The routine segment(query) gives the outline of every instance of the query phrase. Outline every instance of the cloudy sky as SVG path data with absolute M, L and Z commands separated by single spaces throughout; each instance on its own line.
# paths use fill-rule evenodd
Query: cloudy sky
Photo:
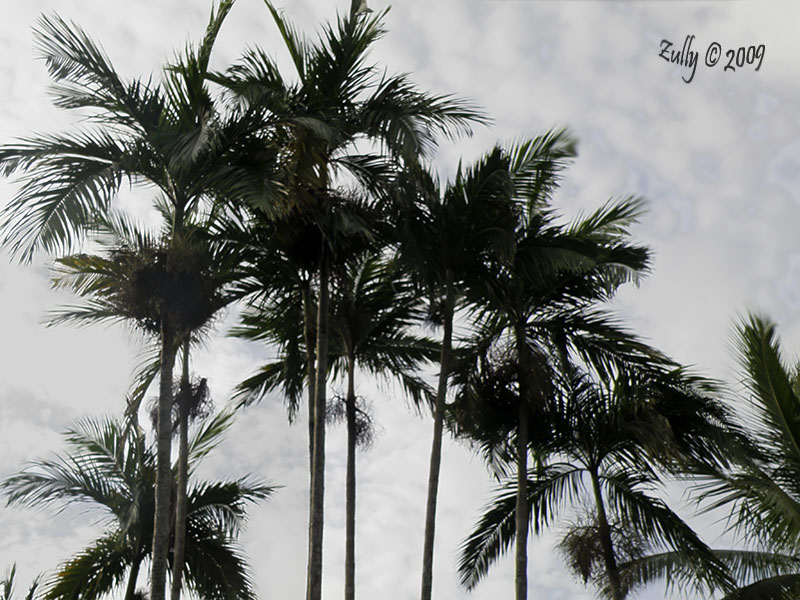
M 623 290 L 614 307 L 637 332 L 678 360 L 735 385 L 737 376 L 730 346 L 732 322 L 745 310 L 758 309 L 777 320 L 789 356 L 800 348 L 800 114 L 799 40 L 800 6 L 786 1 L 667 1 L 405 0 L 394 5 L 386 18 L 387 33 L 372 55 L 392 72 L 407 71 L 423 89 L 473 98 L 495 119 L 492 127 L 478 129 L 472 139 L 443 145 L 435 164 L 445 177 L 462 157 L 468 161 L 496 142 L 538 133 L 555 126 L 569 126 L 580 140 L 579 156 L 556 200 L 567 215 L 594 208 L 608 198 L 634 194 L 647 198 L 649 210 L 635 230 L 636 239 L 654 249 L 654 269 L 640 287 Z M 21 267 L 2 254 L 0 262 L 0 478 L 15 472 L 24 462 L 63 448 L 59 434 L 74 420 L 84 415 L 119 414 L 137 355 L 137 344 L 121 328 L 47 329 L 41 323 L 47 312 L 71 300 L 49 289 L 46 257 Z M 211 0 L 30 0 L 8 4 L 0 25 L 0 82 L 3 92 L 0 144 L 32 132 L 59 131 L 74 122 L 49 104 L 45 66 L 33 56 L 32 29 L 39 14 L 54 11 L 78 23 L 101 42 L 120 73 L 131 77 L 154 72 L 187 40 L 201 37 Z M 359 456 L 358 597 L 410 599 L 418 595 L 430 421 L 413 413 L 393 390 L 365 384 L 360 391 L 371 399 L 380 428 L 375 448 Z M 204 476 L 257 475 L 284 486 L 269 502 L 253 509 L 244 540 L 261 598 L 300 598 L 304 592 L 306 533 L 306 430 L 302 422 L 290 428 L 280 398 L 270 398 L 241 416 L 218 453 L 206 461 Z M 480 460 L 462 445 L 446 445 L 439 510 L 434 597 L 441 599 L 511 597 L 513 560 L 504 559 L 470 596 L 459 589 L 455 575 L 456 551 L 492 488 Z M 94 514 L 0 508 L 0 572 L 16 560 L 22 585 L 76 551 L 97 533 Z M 324 597 L 334 600 L 343 596 L 344 516 L 344 434 L 340 427 L 329 434 Z M 247 46 L 260 45 L 283 60 L 276 30 L 260 0 L 238 0 L 224 28 L 213 60 L 219 68 L 233 61 Z M 266 350 L 219 336 L 196 359 L 195 370 L 208 378 L 217 404 L 224 405 L 229 389 L 264 361 Z M 530 541 L 530 598 L 590 598 L 592 594 L 570 578 L 552 551 L 552 537 Z M 307 33 L 348 2 L 298 0 L 276 3 Z M 699 53 L 695 69 L 669 63 L 659 56 L 666 40 L 678 51 L 693 34 L 691 50 Z M 764 46 L 761 69 L 748 65 L 725 71 L 728 50 Z M 705 65 L 706 52 L 715 41 L 723 53 L 715 67 Z M 0 181 L 0 207 L 15 193 L 13 182 Z M 142 189 L 130 204 L 148 206 L 152 198 Z M 717 541 L 715 530 L 698 520 L 711 543 Z M 386 8 L 384 0 L 371 0 L 375 10 Z M 664 597 L 660 589 L 642 597 Z

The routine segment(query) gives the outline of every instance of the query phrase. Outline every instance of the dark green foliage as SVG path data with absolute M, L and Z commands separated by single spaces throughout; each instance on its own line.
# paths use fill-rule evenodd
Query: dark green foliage
M 696 405 L 691 420 L 680 419 L 684 406 L 677 402 L 677 414 L 671 414 L 672 403 L 659 403 L 650 393 L 659 383 L 635 386 L 629 379 L 606 385 L 596 383 L 576 372 L 566 380 L 555 378 L 556 386 L 551 397 L 542 397 L 536 414 L 539 422 L 529 444 L 538 464 L 528 471 L 527 494 L 531 509 L 531 527 L 536 532 L 553 525 L 571 505 L 590 506 L 601 501 L 609 515 L 610 536 L 618 565 L 638 559 L 645 553 L 665 547 L 691 559 L 693 576 L 701 578 L 697 586 L 712 585 L 731 586 L 721 563 L 682 520 L 654 493 L 662 481 L 657 468 L 672 466 L 679 456 L 692 452 L 693 445 L 683 443 L 686 438 L 718 440 L 723 434 L 726 421 L 718 422 L 719 413 L 725 414 L 711 398 L 706 400 L 710 410 L 704 410 L 704 404 Z M 492 562 L 506 550 L 514 537 L 516 482 L 507 482 L 501 489 L 463 545 L 459 569 L 464 586 L 473 587 L 487 571 Z M 587 554 L 586 545 L 598 535 L 596 516 L 571 528 L 562 545 L 568 558 L 583 579 L 592 581 L 602 589 L 608 585 L 608 574 L 597 546 Z M 677 396 L 679 388 L 685 395 L 684 404 L 704 397 L 687 379 L 672 393 Z M 596 476 L 602 497 L 597 497 L 588 484 Z M 683 432 L 673 432 L 670 422 L 680 422 Z
M 154 514 L 155 458 L 152 448 L 145 444 L 144 437 L 133 428 L 109 419 L 99 421 L 86 419 L 65 434 L 72 452 L 60 457 L 34 462 L 19 474 L 8 478 L 0 486 L 9 504 L 32 507 L 55 503 L 62 510 L 71 504 L 81 504 L 100 513 L 107 525 L 103 535 L 60 566 L 57 572 L 46 581 L 41 597 L 47 600 L 76 600 L 80 598 L 99 598 L 117 589 L 132 568 L 136 569 L 151 553 Z M 203 597 L 223 600 L 255 598 L 249 568 L 235 541 L 245 520 L 247 504 L 268 498 L 276 487 L 245 479 L 235 481 L 213 482 L 195 482 L 188 492 L 187 530 L 187 548 L 184 574 L 186 586 Z M 221 433 L 231 422 L 231 413 L 223 413 L 211 419 L 197 432 L 190 445 L 189 456 L 195 464 L 217 444 Z

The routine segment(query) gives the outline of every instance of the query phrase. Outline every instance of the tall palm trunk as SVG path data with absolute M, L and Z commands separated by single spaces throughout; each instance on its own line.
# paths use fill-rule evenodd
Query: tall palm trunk
M 171 600 L 180 600 L 185 550 L 187 502 L 188 468 L 188 422 L 189 404 L 191 391 L 189 377 L 189 361 L 190 343 L 188 338 L 184 341 L 182 371 L 179 396 L 179 447 L 175 523 L 175 530 L 172 572 Z
M 177 348 L 177 333 L 170 324 L 170 315 L 161 314 L 161 345 L 159 394 L 156 426 L 157 436 L 154 531 L 151 558 L 150 600 L 165 600 L 166 592 L 166 576 L 170 537 L 173 520 L 171 509 L 172 490 L 174 483 L 171 461 L 172 437 L 173 374 Z M 176 194 L 174 200 L 175 210 L 171 232 L 173 245 L 182 236 L 185 201 Z
M 422 580 L 421 600 L 431 600 L 432 594 L 433 564 L 436 513 L 441 462 L 444 413 L 450 362 L 452 351 L 452 337 L 455 297 L 452 271 L 448 270 L 446 274 L 446 286 L 444 310 L 444 329 L 440 359 L 440 370 L 434 410 L 434 427 L 430 460 L 424 538 Z
M 171 501 L 173 478 L 171 463 L 172 420 L 171 415 L 173 400 L 172 379 L 177 347 L 174 338 L 174 333 L 162 317 L 161 338 L 160 379 L 157 420 L 157 462 L 153 543 L 150 588 L 150 600 L 165 600 L 165 587 L 170 534 L 172 522 Z
M 622 591 L 619 571 L 615 556 L 611 534 L 611 530 L 607 518 L 605 507 L 603 500 L 599 481 L 599 477 L 596 469 L 591 469 L 590 474 L 597 511 L 598 526 L 602 552 L 608 578 L 611 595 L 612 600 L 623 600 L 624 597 Z
M 311 491 L 311 512 L 309 522 L 309 547 L 306 600 L 321 600 L 322 590 L 322 555 L 324 511 L 325 434 L 326 386 L 328 341 L 328 327 L 330 260 L 328 250 L 323 248 L 320 260 L 320 276 L 317 321 L 317 357 L 314 412 L 314 434 Z
M 519 372 L 519 396 L 517 438 L 517 478 L 516 511 L 515 584 L 516 600 L 527 600 L 527 547 L 530 509 L 527 494 L 528 421 L 528 407 L 530 388 L 528 384 L 530 364 L 529 355 L 526 339 L 525 322 L 516 324 L 515 329 L 515 334 L 518 356 Z
M 310 280 L 304 284 L 302 292 L 302 297 L 304 320 L 304 338 L 306 349 L 306 376 L 308 384 L 308 438 L 309 460 L 309 477 L 313 478 L 313 458 L 314 436 L 315 412 L 315 362 L 314 339 L 314 315 L 311 302 L 311 282 Z
M 354 600 L 355 596 L 355 525 L 356 503 L 356 443 L 357 439 L 356 418 L 356 398 L 354 389 L 355 369 L 355 359 L 351 350 L 348 356 L 347 372 L 348 386 L 346 401 L 347 443 L 346 490 L 346 546 L 345 569 L 345 600 Z
M 134 548 L 133 560 L 128 578 L 124 600 L 134 600 L 135 589 L 142 560 L 142 541 L 145 536 L 145 532 L 141 518 L 136 525 L 136 537 L 133 544 Z M 136 438 L 135 448 L 137 464 L 143 464 L 142 448 L 144 441 L 144 434 L 140 434 L 138 423 L 138 414 L 133 413 L 128 421 L 126 426 L 132 429 Z M 134 502 L 139 506 L 142 500 L 142 495 L 146 493 L 141 483 L 134 488 L 135 499 Z M 126 436 L 131 434 L 126 431 Z
M 132 563 L 128 578 L 124 600 L 134 600 L 135 588 L 142 559 L 140 556 L 140 543 L 137 542 L 135 550 L 134 559 Z

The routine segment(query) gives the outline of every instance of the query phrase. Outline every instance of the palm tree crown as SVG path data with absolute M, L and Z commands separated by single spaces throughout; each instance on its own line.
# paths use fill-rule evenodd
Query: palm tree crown
M 334 263 L 342 261 L 341 242 L 349 232 L 341 222 L 352 224 L 346 200 L 349 195 L 336 185 L 354 182 L 374 195 L 384 191 L 397 162 L 413 162 L 434 147 L 437 132 L 452 135 L 468 132 L 470 123 L 483 118 L 469 103 L 447 96 L 435 96 L 418 91 L 405 75 L 388 76 L 368 61 L 368 52 L 384 32 L 381 22 L 385 13 L 371 14 L 354 3 L 349 13 L 324 26 L 318 38 L 312 41 L 299 34 L 270 2 L 266 2 L 292 61 L 296 77 L 293 81 L 283 77 L 275 62 L 261 50 L 250 50 L 237 65 L 213 79 L 229 89 L 240 104 L 259 113 L 264 124 L 262 138 L 269 145 L 280 147 L 279 160 L 286 197 L 282 212 L 292 218 L 299 212 L 317 231 L 313 237 L 322 241 L 313 264 L 316 283 L 316 321 L 312 331 L 310 311 L 303 311 L 307 345 L 313 338 L 316 349 L 307 351 L 309 390 L 315 396 L 310 416 L 313 437 L 310 442 L 311 470 L 308 600 L 319 600 L 321 593 L 324 487 L 326 380 L 328 369 L 330 279 Z M 375 237 L 374 230 L 361 228 L 366 238 Z
M 530 412 L 530 445 L 537 462 L 527 473 L 526 494 L 531 508 L 530 525 L 537 533 L 560 519 L 568 503 L 574 508 L 583 505 L 585 513 L 571 529 L 562 546 L 572 567 L 586 580 L 590 578 L 608 597 L 618 600 L 627 596 L 632 586 L 620 564 L 636 560 L 663 547 L 689 558 L 699 585 L 731 586 L 723 567 L 693 531 L 652 491 L 660 484 L 663 473 L 689 461 L 703 438 L 707 444 L 725 436 L 724 424 L 730 420 L 723 406 L 703 392 L 703 386 L 677 372 L 671 379 L 650 381 L 621 378 L 612 383 L 595 382 L 574 368 L 566 379 L 556 378 L 556 384 Z M 515 537 L 516 482 L 504 485 L 464 544 L 459 568 L 462 584 L 472 589 Z M 513 380 L 514 369 L 496 369 L 483 373 L 481 384 L 484 398 L 512 409 L 518 392 Z M 508 399 L 504 403 L 498 390 L 503 390 Z M 487 440 L 497 434 L 489 430 Z
M 0 486 L 9 504 L 25 506 L 60 505 L 61 510 L 72 504 L 86 505 L 107 517 L 104 533 L 89 546 L 61 565 L 57 573 L 45 582 L 43 597 L 49 600 L 74 600 L 78 598 L 98 598 L 110 593 L 121 584 L 128 572 L 126 600 L 132 600 L 140 564 L 151 557 L 155 498 L 154 493 L 156 472 L 155 455 L 136 428 L 110 419 L 97 420 L 85 419 L 67 431 L 66 440 L 72 450 L 64 456 L 32 462 L 23 472 L 6 479 Z M 218 482 L 195 481 L 188 494 L 186 559 L 183 569 L 185 586 L 201 597 L 221 599 L 255 599 L 249 568 L 235 540 L 244 522 L 247 504 L 268 498 L 276 487 L 245 479 Z M 221 413 L 203 425 L 190 442 L 189 457 L 193 467 L 218 444 L 220 435 L 231 423 L 231 413 Z

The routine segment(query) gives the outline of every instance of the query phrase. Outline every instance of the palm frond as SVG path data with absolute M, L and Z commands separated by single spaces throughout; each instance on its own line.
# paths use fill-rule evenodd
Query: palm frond
M 14 563 L 8 570 L 3 580 L 0 580 L 0 599 L 3 600 L 11 600 L 13 596 L 16 571 L 16 563 Z
M 510 160 L 510 169 L 515 186 L 515 195 L 523 202 L 529 219 L 541 214 L 549 198 L 560 182 L 561 173 L 572 161 L 576 155 L 576 140 L 567 129 L 550 130 L 539 136 L 512 144 L 509 154 Z
M 90 502 L 114 515 L 119 515 L 131 493 L 128 477 L 128 466 L 125 461 L 125 444 L 111 420 L 96 424 L 89 420 L 68 432 L 68 440 L 77 450 L 75 454 L 48 460 L 34 461 L 23 471 L 4 480 L 0 485 L 0 489 L 6 497 L 8 505 L 35 506 L 59 502 L 62 510 L 72 503 Z
M 95 212 L 105 210 L 126 176 L 130 177 L 136 166 L 128 164 L 124 167 L 125 149 L 106 132 L 85 131 L 69 136 L 44 136 L 22 139 L 18 143 L 0 147 L 0 169 L 6 175 L 23 170 L 22 187 L 2 211 L 2 227 L 6 233 L 2 243 L 24 259 L 29 261 L 35 249 L 58 252 L 71 248 L 80 238 L 88 221 Z
M 800 592 L 800 574 L 790 574 L 788 575 L 780 575 L 759 580 L 753 583 L 731 592 L 720 600 L 794 600 Z
M 256 600 L 251 570 L 242 552 L 231 539 L 218 535 L 209 535 L 205 529 L 199 530 L 193 526 L 191 521 L 187 521 L 187 541 L 183 575 L 183 579 L 188 589 L 199 597 L 211 600 Z
M 77 600 L 81 598 L 101 597 L 110 593 L 122 580 L 130 565 L 132 550 L 118 539 L 115 534 L 111 533 L 99 538 L 83 550 L 60 566 L 56 574 L 46 581 L 41 597 L 45 600 Z
M 470 102 L 451 95 L 430 95 L 419 92 L 405 75 L 382 78 L 371 95 L 362 105 L 360 118 L 367 128 L 368 135 L 382 140 L 395 156 L 408 160 L 428 156 L 435 147 L 434 132 L 440 132 L 452 139 L 472 133 L 471 124 L 488 124 L 489 118 Z
M 754 430 L 762 446 L 772 449 L 784 464 L 800 465 L 800 398 L 796 395 L 786 367 L 783 362 L 774 324 L 758 316 L 751 315 L 747 321 L 743 320 L 737 328 L 739 358 L 747 374 L 746 382 L 759 411 L 761 418 Z
M 236 481 L 216 482 L 201 482 L 194 485 L 187 495 L 187 518 L 193 522 L 198 528 L 205 527 L 208 531 L 221 532 L 228 537 L 236 537 L 242 528 L 246 515 L 246 504 L 268 499 L 280 486 L 269 485 L 259 481 L 252 481 L 248 479 L 241 479 Z
M 308 56 L 309 44 L 302 35 L 298 33 L 294 26 L 285 19 L 269 0 L 265 0 L 265 3 L 280 32 L 298 74 L 301 79 L 305 79 L 306 73 Z
M 516 492 L 516 481 L 504 485 L 484 511 L 469 537 L 463 542 L 460 550 L 458 570 L 460 583 L 467 589 L 473 589 L 487 573 L 490 565 L 506 551 L 515 538 Z M 527 483 L 528 502 L 531 507 L 531 523 L 536 534 L 551 522 L 560 506 L 576 496 L 582 485 L 580 480 L 581 470 L 569 465 L 554 464 L 537 471 L 530 471 Z
M 729 588 L 733 586 L 733 582 L 720 560 L 685 522 L 660 499 L 648 495 L 639 490 L 628 474 L 618 470 L 614 473 L 607 474 L 601 480 L 610 503 L 622 520 L 629 524 L 647 538 L 660 545 L 691 556 L 697 569 L 695 575 L 702 581 L 724 582 Z
M 106 111 L 108 115 L 94 117 L 143 133 L 150 133 L 158 124 L 158 116 L 163 108 L 163 100 L 157 87 L 153 87 L 150 81 L 136 80 L 128 84 L 121 80 L 103 50 L 76 24 L 67 22 L 57 15 L 42 16 L 34 30 L 37 52 L 44 59 L 51 76 L 56 82 L 52 89 L 56 106 L 69 109 L 88 107 Z
M 190 465 L 195 466 L 207 455 L 222 442 L 222 435 L 233 423 L 235 412 L 233 408 L 228 408 L 221 411 L 212 417 L 205 420 L 189 441 L 188 454 L 188 458 Z

